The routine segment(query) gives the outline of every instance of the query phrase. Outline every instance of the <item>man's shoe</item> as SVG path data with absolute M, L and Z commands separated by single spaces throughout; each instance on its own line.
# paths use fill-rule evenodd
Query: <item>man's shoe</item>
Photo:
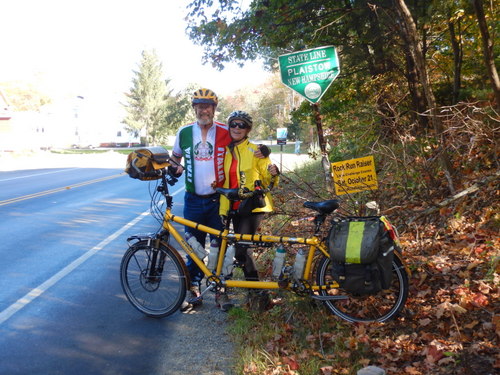
M 199 286 L 193 285 L 187 293 L 186 298 L 183 302 L 179 310 L 183 312 L 191 310 L 195 307 L 203 305 L 202 304 L 203 298 L 201 295 L 200 291 Z
M 182 302 L 180 309 L 181 312 L 185 312 L 189 311 L 193 309 L 193 305 L 186 300 Z
M 234 307 L 234 305 L 230 300 L 227 294 L 225 293 L 217 293 L 215 299 L 217 307 L 221 309 L 222 311 L 226 312 L 230 310 L 230 309 Z

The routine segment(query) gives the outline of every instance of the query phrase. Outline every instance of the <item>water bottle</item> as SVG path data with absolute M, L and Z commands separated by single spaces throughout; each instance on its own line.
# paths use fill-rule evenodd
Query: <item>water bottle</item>
M 209 251 L 207 268 L 210 270 L 214 270 L 216 268 L 217 264 L 218 257 L 219 251 L 219 243 L 217 239 L 213 239 L 210 244 L 210 248 Z
M 297 252 L 296 256 L 295 261 L 293 268 L 293 275 L 296 280 L 302 279 L 303 277 L 303 272 L 305 264 L 307 253 L 307 249 L 301 248 Z
M 188 232 L 185 235 L 187 243 L 191 246 L 197 256 L 202 260 L 206 257 L 206 252 L 204 246 L 201 245 L 196 239 L 192 233 Z
M 231 274 L 234 267 L 234 261 L 235 249 L 234 245 L 230 245 L 227 249 L 225 255 L 223 267 L 223 274 L 226 276 L 232 275 Z
M 276 250 L 275 258 L 273 260 L 273 269 L 272 273 L 273 277 L 277 278 L 281 275 L 283 267 L 285 260 L 286 251 L 283 245 L 281 243 Z

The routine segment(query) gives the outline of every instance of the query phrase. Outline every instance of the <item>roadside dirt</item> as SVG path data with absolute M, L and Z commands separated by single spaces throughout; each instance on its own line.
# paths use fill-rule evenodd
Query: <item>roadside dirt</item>
M 205 295 L 203 305 L 189 312 L 179 313 L 171 317 L 176 319 L 180 333 L 175 341 L 164 342 L 161 349 L 160 362 L 157 366 L 160 375 L 184 375 L 188 374 L 209 375 L 235 375 L 233 368 L 234 347 L 230 337 L 226 331 L 227 323 L 227 313 L 220 311 L 215 304 L 214 295 L 210 292 Z

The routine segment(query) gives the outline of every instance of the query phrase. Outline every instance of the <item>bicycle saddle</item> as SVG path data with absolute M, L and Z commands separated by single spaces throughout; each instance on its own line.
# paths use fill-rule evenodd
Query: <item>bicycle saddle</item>
M 329 200 L 318 202 L 314 202 L 308 201 L 304 202 L 303 206 L 307 208 L 312 209 L 322 214 L 329 214 L 331 213 L 339 207 L 339 201 L 334 199 L 330 200 Z
M 218 187 L 214 190 L 218 193 L 223 195 L 230 200 L 240 200 L 240 198 L 238 194 L 238 188 L 231 188 L 233 189 L 225 188 Z

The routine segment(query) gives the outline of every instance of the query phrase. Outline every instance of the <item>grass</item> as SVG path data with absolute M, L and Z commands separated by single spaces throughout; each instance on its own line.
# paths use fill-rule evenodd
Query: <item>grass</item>
M 59 154 L 67 154 L 65 155 L 74 154 L 100 154 L 108 152 L 115 152 L 121 154 L 127 155 L 133 151 L 142 147 L 136 147 L 134 148 L 116 148 L 94 149 L 55 149 L 51 150 L 52 153 Z M 171 150 L 173 147 L 163 146 L 166 150 Z
M 357 370 L 365 366 L 369 361 L 369 348 L 356 340 L 353 326 L 343 322 L 329 314 L 324 307 L 308 298 L 302 298 L 288 292 L 278 291 L 284 297 L 283 302 L 264 312 L 250 311 L 244 308 L 234 308 L 229 313 L 230 322 L 228 331 L 235 343 L 236 357 L 235 367 L 236 373 L 245 375 L 256 374 L 287 374 L 316 375 L 320 373 L 321 368 L 328 368 L 343 369 L 340 373 L 350 375 L 355 375 Z
M 63 149 L 51 150 L 52 153 L 63 154 L 94 154 L 107 152 L 111 150 L 112 151 L 122 154 L 128 154 L 132 151 L 142 147 L 137 147 L 135 148 L 123 148 L 89 149 Z M 291 144 L 283 145 L 283 153 L 294 154 L 295 152 L 295 146 Z M 281 145 L 268 145 L 268 146 L 274 154 L 281 152 Z M 172 146 L 161 146 L 168 150 L 172 150 Z M 303 146 L 301 154 L 305 153 Z
M 272 153 L 277 153 L 281 152 L 291 154 L 295 153 L 295 145 L 293 144 L 287 144 L 282 146 L 280 145 L 266 145 L 271 149 Z M 306 153 L 304 146 L 301 146 L 301 153 Z
M 55 149 L 50 151 L 52 152 L 50 153 L 59 154 L 69 155 L 78 154 L 101 154 L 107 152 L 108 152 L 108 150 L 90 149 Z

